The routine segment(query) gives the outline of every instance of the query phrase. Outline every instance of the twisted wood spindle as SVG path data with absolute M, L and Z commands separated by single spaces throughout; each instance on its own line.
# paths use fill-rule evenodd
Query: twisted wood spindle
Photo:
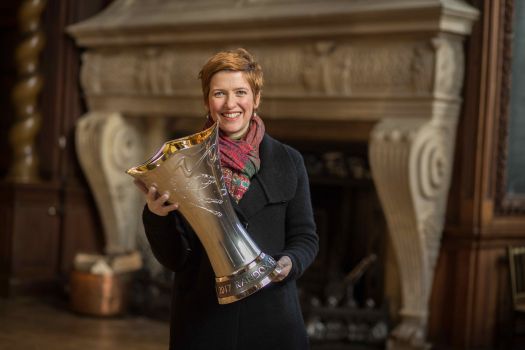
M 41 16 L 46 4 L 46 0 L 23 0 L 18 12 L 18 23 L 22 39 L 15 50 L 15 58 L 17 69 L 18 79 L 12 92 L 12 100 L 15 108 L 16 116 L 14 123 L 9 132 L 9 141 L 13 151 L 11 163 L 7 179 L 16 182 L 35 182 L 39 181 L 38 167 L 39 163 L 35 147 L 35 140 L 41 127 L 41 115 L 38 107 L 38 100 L 43 84 L 43 78 L 39 71 L 39 56 L 44 47 L 45 36 L 41 28 Z

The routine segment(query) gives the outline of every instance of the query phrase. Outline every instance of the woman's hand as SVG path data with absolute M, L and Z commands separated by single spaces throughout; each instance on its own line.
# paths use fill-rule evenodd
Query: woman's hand
M 285 255 L 280 258 L 277 262 L 277 266 L 280 270 L 280 271 L 273 279 L 274 282 L 279 282 L 283 280 L 287 277 L 291 270 L 292 266 L 292 263 L 291 258 Z
M 166 216 L 170 212 L 179 208 L 179 203 L 165 204 L 169 197 L 168 192 L 160 195 L 157 190 L 153 185 L 149 189 L 139 180 L 134 180 L 134 183 L 145 195 L 146 202 L 149 210 L 153 213 L 159 216 Z

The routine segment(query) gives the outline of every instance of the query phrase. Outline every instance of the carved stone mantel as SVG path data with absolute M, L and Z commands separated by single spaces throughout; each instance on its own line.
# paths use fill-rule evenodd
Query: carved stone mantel
M 81 79 L 89 110 L 77 130 L 79 139 L 96 140 L 88 135 L 98 128 L 117 131 L 105 124 L 122 125 L 132 130 L 122 145 L 129 148 L 127 160 L 142 159 L 163 142 L 163 117 L 197 121 L 205 114 L 197 74 L 205 60 L 218 49 L 244 47 L 256 54 L 266 73 L 261 114 L 268 124 L 281 121 L 290 123 L 314 125 L 320 134 L 328 123 L 350 124 L 362 122 L 374 125 L 370 138 L 370 159 L 374 178 L 385 213 L 400 272 L 402 291 L 401 323 L 392 333 L 389 347 L 393 349 L 426 348 L 426 325 L 434 265 L 438 254 L 451 171 L 455 132 L 459 116 L 464 69 L 463 43 L 478 15 L 477 10 L 458 0 L 122 0 L 117 0 L 101 14 L 67 29 L 79 45 L 88 48 L 83 55 Z M 126 234 L 120 221 L 136 222 L 137 198 L 129 191 L 116 191 L 111 187 L 125 182 L 126 174 L 114 172 L 104 186 L 100 180 L 93 191 L 105 192 L 105 205 L 113 208 L 113 218 L 104 218 L 106 234 L 116 250 Z M 93 141 L 79 146 L 84 166 L 99 159 L 108 159 L 107 166 L 118 161 L 114 152 Z M 82 127 L 86 123 L 97 124 L 96 128 Z M 107 199 L 119 192 L 119 200 Z

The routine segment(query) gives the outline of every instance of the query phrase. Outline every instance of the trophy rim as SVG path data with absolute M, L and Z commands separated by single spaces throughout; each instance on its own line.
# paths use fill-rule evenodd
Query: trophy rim
M 206 140 L 215 132 L 218 127 L 218 122 L 215 122 L 213 125 L 206 129 L 190 135 L 171 140 L 165 142 L 154 155 L 144 162 L 136 166 L 130 168 L 125 172 L 132 176 L 141 175 L 161 165 L 167 160 L 176 152 L 183 149 L 186 149 L 199 144 Z

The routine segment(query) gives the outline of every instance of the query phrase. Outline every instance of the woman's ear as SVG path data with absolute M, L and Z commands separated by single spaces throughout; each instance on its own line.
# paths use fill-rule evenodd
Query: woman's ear
M 254 109 L 257 109 L 259 105 L 260 101 L 261 94 L 260 92 L 255 96 L 254 101 Z

